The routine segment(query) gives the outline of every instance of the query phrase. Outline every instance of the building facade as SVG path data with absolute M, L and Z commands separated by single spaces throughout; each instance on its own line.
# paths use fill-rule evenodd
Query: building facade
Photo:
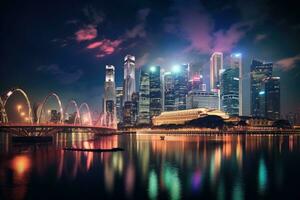
M 139 100 L 139 107 L 138 124 L 141 125 L 149 125 L 150 123 L 150 112 L 149 108 L 150 104 L 150 89 L 149 76 L 149 72 L 142 69 L 141 72 L 140 81 Z
M 115 69 L 113 65 L 106 65 L 105 82 L 105 89 L 104 100 L 104 104 L 103 102 L 104 107 L 103 109 L 104 113 L 108 113 L 107 112 L 115 114 L 116 113 L 115 108 L 116 97 L 115 88 Z
M 230 67 L 222 72 L 221 75 L 221 82 L 220 86 L 221 98 L 221 110 L 222 110 L 232 116 L 233 115 L 239 115 L 239 68 L 235 67 Z
M 280 77 L 272 77 L 264 80 L 264 86 L 265 96 L 266 106 L 265 104 L 266 112 L 266 118 L 273 120 L 277 120 L 280 119 Z
M 172 73 L 173 72 L 166 72 L 164 75 L 164 94 L 164 111 L 172 111 L 176 110 L 175 105 L 175 86 L 174 81 L 175 83 L 174 77 Z
M 162 110 L 162 101 L 161 82 L 161 77 L 160 66 L 154 66 L 150 67 L 149 77 L 150 95 L 150 117 L 156 116 L 160 114 Z
M 272 77 L 273 64 L 271 63 L 265 63 L 260 61 L 254 60 L 253 60 L 250 67 L 250 96 L 251 104 L 250 102 L 251 111 L 251 115 L 254 117 L 266 117 L 266 105 L 264 84 L 266 83 L 263 81 Z
M 135 73 L 135 57 L 131 55 L 126 55 L 124 59 L 124 84 L 123 89 L 124 99 L 123 103 L 128 102 L 126 101 L 131 101 L 132 94 L 135 92 L 136 92 Z
M 211 57 L 210 60 L 210 85 L 211 91 L 215 91 L 214 92 L 219 89 L 220 81 L 220 70 L 224 69 L 223 68 L 223 53 L 221 52 L 214 52 Z
M 123 111 L 123 87 L 117 87 L 116 90 L 116 111 L 117 123 L 118 123 L 122 122 L 123 116 L 122 118 L 123 114 L 122 115 Z
M 194 90 L 194 91 L 189 92 L 187 96 L 187 109 L 202 108 L 214 109 L 218 109 L 219 105 L 219 100 L 218 93 L 214 92 L 206 92 Z
M 243 86 L 244 78 L 243 73 L 242 58 L 242 54 L 240 53 L 234 53 L 236 54 L 232 54 L 230 58 L 230 65 L 232 68 L 236 68 L 239 69 L 239 115 L 242 116 L 244 115 L 243 108 Z
M 185 110 L 186 108 L 186 99 L 188 92 L 189 69 L 189 65 L 188 64 L 184 64 L 176 67 L 179 69 L 176 69 L 175 67 L 174 74 L 175 100 L 175 106 L 176 110 Z

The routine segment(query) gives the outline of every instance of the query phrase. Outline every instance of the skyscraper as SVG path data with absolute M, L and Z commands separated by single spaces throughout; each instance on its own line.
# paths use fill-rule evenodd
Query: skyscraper
M 108 113 L 107 112 L 116 114 L 115 113 L 115 103 L 116 99 L 115 88 L 115 69 L 113 65 L 106 65 L 105 85 L 105 90 L 104 103 L 104 107 L 103 109 L 104 113 Z
M 122 113 L 123 109 L 121 108 L 123 108 L 122 104 L 123 106 L 122 100 L 123 102 L 123 87 L 117 87 L 116 90 L 116 109 L 117 123 L 123 122 L 122 121 L 123 115 Z
M 170 72 L 165 72 L 163 77 L 164 81 L 164 90 L 163 88 L 164 94 L 164 111 L 174 111 L 175 109 L 175 92 L 174 77 L 172 73 Z
M 273 77 L 269 78 L 266 78 L 264 81 L 265 94 L 266 108 L 266 117 L 273 120 L 277 120 L 280 119 L 280 77 Z
M 204 92 L 197 90 L 192 90 L 194 91 L 190 91 L 187 96 L 187 109 L 202 108 L 214 109 L 218 109 L 219 105 L 218 94 L 215 92 Z
M 150 69 L 149 81 L 150 85 L 150 117 L 156 116 L 160 114 L 162 110 L 162 104 L 161 83 L 161 79 L 160 74 L 161 74 L 160 70 L 160 66 L 151 66 Z
M 139 93 L 136 93 L 136 92 L 132 94 L 132 124 L 135 125 L 137 124 L 138 120 L 138 113 L 139 97 Z
M 251 91 L 250 89 L 251 102 L 250 107 L 251 105 L 251 115 L 255 117 L 266 117 L 266 113 L 265 88 L 265 84 L 264 80 L 272 77 L 273 64 L 271 63 L 265 63 L 260 61 L 254 60 L 253 60 L 251 65 L 250 68 L 251 73 L 250 78 L 251 84 L 250 82 Z
M 224 69 L 223 68 L 223 53 L 221 52 L 214 52 L 211 57 L 210 60 L 210 85 L 211 91 L 217 91 L 219 89 L 220 81 L 220 70 Z
M 186 97 L 188 93 L 188 82 L 189 76 L 188 78 L 189 70 L 189 65 L 187 64 L 182 64 L 184 65 L 179 65 L 174 67 L 173 71 L 174 75 L 175 93 L 175 104 L 176 110 L 185 110 L 186 108 Z
M 221 82 L 220 86 L 221 96 L 221 107 L 224 112 L 230 115 L 239 115 L 239 68 L 235 67 L 230 67 L 222 72 L 221 75 Z
M 135 80 L 135 57 L 130 55 L 126 55 L 124 59 L 124 87 L 123 91 L 124 95 L 124 103 L 128 101 L 131 101 L 132 94 L 137 91 L 136 90 L 135 85 L 136 85 Z
M 139 109 L 138 124 L 142 125 L 142 124 L 146 125 L 150 124 L 150 112 L 149 108 L 150 104 L 150 98 L 149 73 L 143 69 L 141 71 L 140 82 L 139 101 Z
M 240 116 L 244 115 L 243 108 L 243 83 L 244 79 L 243 76 L 242 59 L 242 54 L 240 53 L 236 53 L 231 55 L 231 64 L 230 64 L 232 68 L 238 68 L 239 70 L 239 114 Z

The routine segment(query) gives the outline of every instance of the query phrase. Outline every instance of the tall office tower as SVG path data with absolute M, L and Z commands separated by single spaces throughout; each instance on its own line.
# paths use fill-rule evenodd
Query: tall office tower
M 104 107 L 103 109 L 104 113 L 108 113 L 107 112 L 115 114 L 116 113 L 115 108 L 116 97 L 115 88 L 115 69 L 113 65 L 106 65 L 105 85 L 105 90 L 104 103 Z
M 150 117 L 156 116 L 160 114 L 162 110 L 162 104 L 161 84 L 161 79 L 160 74 L 161 74 L 160 70 L 160 66 L 153 66 L 151 67 L 150 68 L 149 82 L 150 88 Z
M 123 123 L 124 127 L 132 127 L 133 125 L 132 121 L 132 117 L 133 113 L 132 114 L 133 109 L 131 108 L 133 108 L 132 101 L 127 101 L 124 103 L 123 112 Z
M 179 66 L 175 66 L 173 70 L 174 74 L 175 84 L 175 104 L 176 110 L 185 110 L 186 108 L 186 97 L 188 93 L 188 83 L 189 65 L 187 64 L 186 64 Z
M 138 120 L 138 112 L 139 98 L 139 94 L 140 93 L 136 92 L 132 94 L 132 124 L 135 125 L 137 124 Z
M 175 109 L 175 92 L 174 77 L 172 73 L 170 72 L 166 72 L 164 75 L 164 107 L 164 111 L 174 111 Z
M 232 67 L 225 70 L 221 73 L 221 82 L 220 86 L 221 98 L 221 109 L 226 113 L 232 116 L 233 115 L 239 115 L 239 68 L 235 67 Z
M 265 106 L 266 110 L 266 118 L 273 119 L 271 120 L 276 120 L 280 119 L 280 77 L 269 77 L 271 78 L 266 78 L 264 81 L 265 100 L 266 102 Z
M 273 64 L 271 63 L 264 63 L 260 61 L 254 60 L 253 60 L 250 67 L 250 83 L 251 87 L 250 90 L 251 101 L 250 105 L 251 109 L 251 115 L 255 117 L 266 117 L 265 96 L 264 84 L 264 80 L 272 77 Z
M 211 91 L 217 91 L 219 89 L 220 81 L 220 72 L 223 68 L 223 53 L 221 52 L 214 52 L 211 57 L 210 60 L 210 85 Z
M 135 57 L 130 55 L 126 55 L 124 59 L 124 87 L 123 91 L 124 95 L 124 103 L 131 100 L 132 94 L 137 91 L 136 90 L 135 85 L 136 87 L 135 78 Z
M 243 84 L 244 80 L 243 76 L 242 59 L 242 54 L 240 53 L 234 53 L 236 54 L 232 54 L 230 60 L 230 66 L 233 68 L 238 68 L 239 70 L 239 115 L 242 116 L 244 115 L 243 110 Z
M 149 125 L 150 123 L 150 112 L 149 108 L 150 104 L 150 98 L 149 73 L 142 69 L 140 79 L 139 101 L 139 105 L 138 124 L 143 125 Z
M 123 110 L 122 106 L 123 108 L 123 102 L 122 104 L 123 98 L 123 87 L 117 87 L 116 90 L 116 109 L 117 123 L 123 122 L 122 121 L 123 116 L 122 112 Z

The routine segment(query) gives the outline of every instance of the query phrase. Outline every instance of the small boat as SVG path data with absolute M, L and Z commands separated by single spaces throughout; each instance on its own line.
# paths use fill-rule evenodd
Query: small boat
M 165 136 L 160 136 L 160 139 L 163 140 L 165 139 Z
M 113 152 L 120 151 L 124 151 L 124 149 L 123 148 L 119 148 L 103 149 L 92 149 L 78 148 L 66 147 L 64 148 L 63 149 L 63 150 L 68 151 L 78 151 L 93 152 Z

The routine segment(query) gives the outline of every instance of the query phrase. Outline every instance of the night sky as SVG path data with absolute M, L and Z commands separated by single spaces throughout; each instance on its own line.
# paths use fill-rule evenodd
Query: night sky
M 287 1 L 271 0 L 267 1 L 215 0 L 191 1 L 185 0 L 163 1 L 141 0 L 133 1 L 115 0 L 105 1 L 8 1 L 1 1 L 0 12 L 1 19 L 0 38 L 0 75 L 0 89 L 1 93 L 14 86 L 19 86 L 26 90 L 33 101 L 41 101 L 48 92 L 55 91 L 59 94 L 64 102 L 72 98 L 76 99 L 80 102 L 87 101 L 94 110 L 100 110 L 103 92 L 105 64 L 113 64 L 116 68 L 117 86 L 121 86 L 123 77 L 123 59 L 126 54 L 136 55 L 137 61 L 137 67 L 155 64 L 167 68 L 175 64 L 191 62 L 201 67 L 208 85 L 210 54 L 214 51 L 223 51 L 227 62 L 230 53 L 238 52 L 243 54 L 243 64 L 245 71 L 249 71 L 250 62 L 254 57 L 260 60 L 275 62 L 274 74 L 281 77 L 282 113 L 300 111 L 300 20 L 299 8 L 296 1 Z

